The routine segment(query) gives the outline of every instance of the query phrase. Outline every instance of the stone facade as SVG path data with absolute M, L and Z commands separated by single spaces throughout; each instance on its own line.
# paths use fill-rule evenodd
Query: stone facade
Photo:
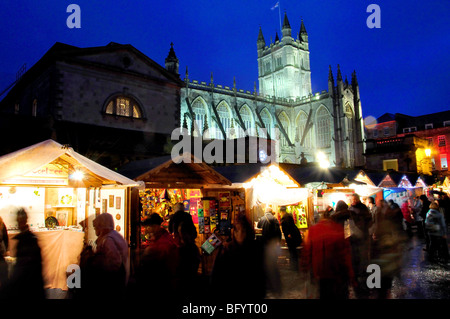
M 280 41 L 276 35 L 275 42 L 266 45 L 261 28 L 257 40 L 259 83 L 259 93 L 255 87 L 254 92 L 239 90 L 236 86 L 226 87 L 214 83 L 213 74 L 209 83 L 189 79 L 189 75 L 186 70 L 185 85 L 181 94 L 181 111 L 180 126 L 184 126 L 196 136 L 203 135 L 206 131 L 209 138 L 227 138 L 242 137 L 246 135 L 272 138 L 279 142 L 279 151 L 278 162 L 299 163 L 303 157 L 310 161 L 316 161 L 318 152 L 323 152 L 332 166 L 349 167 L 362 167 L 364 163 L 364 130 L 361 105 L 356 73 L 352 74 L 351 84 L 344 80 L 338 65 L 336 83 L 330 66 L 328 90 L 311 94 L 311 74 L 309 66 L 309 52 L 308 37 L 303 20 L 296 41 L 292 38 L 290 25 L 286 14 L 282 30 L 283 36 Z
M 170 72 L 131 46 L 112 43 L 103 47 L 79 48 L 57 43 L 18 81 L 1 103 L 2 118 L 13 118 L 17 125 L 6 124 L 1 128 L 15 133 L 15 144 L 9 148 L 18 147 L 18 143 L 29 145 L 33 142 L 33 135 L 43 138 L 51 138 L 63 144 L 69 144 L 77 150 L 101 162 L 103 157 L 111 157 L 103 160 L 109 164 L 115 166 L 129 160 L 163 154 L 163 145 L 178 124 L 182 82 L 177 74 Z M 41 123 L 33 126 L 33 130 L 29 127 L 19 128 L 25 119 L 31 123 Z M 42 133 L 41 122 L 45 122 L 46 132 Z

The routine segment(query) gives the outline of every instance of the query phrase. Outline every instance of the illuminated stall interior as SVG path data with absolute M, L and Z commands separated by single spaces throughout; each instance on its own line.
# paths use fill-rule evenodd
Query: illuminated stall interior
M 232 185 L 230 181 L 210 167 L 190 154 L 186 154 L 175 159 L 170 159 L 159 165 L 136 177 L 135 180 L 145 182 L 145 189 L 140 191 L 141 213 L 139 223 L 153 213 L 158 213 L 164 220 L 173 212 L 173 206 L 178 202 L 183 202 L 186 212 L 190 213 L 197 229 L 198 235 L 196 242 L 200 248 L 217 228 L 222 235 L 230 235 L 235 206 L 232 203 L 237 203 L 234 190 L 224 187 Z M 140 229 L 140 245 L 145 247 L 148 243 L 144 228 L 139 225 Z M 168 227 L 167 223 L 162 225 Z
M 84 241 L 92 243 L 97 239 L 92 226 L 92 221 L 99 213 L 108 212 L 114 216 L 116 229 L 127 239 L 128 197 L 131 186 L 138 186 L 136 182 L 108 169 L 77 153 L 71 148 L 60 144 L 52 140 L 47 140 L 42 142 L 0 157 L 0 215 L 5 223 L 11 238 L 18 232 L 16 216 L 17 209 L 23 207 L 28 213 L 28 223 L 32 231 L 36 233 L 42 250 L 44 270 L 51 278 L 47 280 L 48 288 L 56 288 L 67 289 L 65 282 L 65 268 L 68 263 L 76 263 Z M 11 241 L 10 254 L 14 255 L 14 241 Z M 53 275 L 55 269 L 60 273 L 59 277 Z M 63 229 L 72 230 L 68 232 Z

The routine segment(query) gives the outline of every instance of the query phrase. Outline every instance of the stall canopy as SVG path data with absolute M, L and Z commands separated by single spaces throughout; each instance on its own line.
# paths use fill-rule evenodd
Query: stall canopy
M 147 188 L 201 188 L 207 186 L 217 186 L 232 185 L 231 181 L 217 172 L 205 163 L 196 158 L 191 153 L 186 153 L 174 159 L 170 159 L 161 164 L 134 178 L 135 180 L 145 182 Z
M 224 166 L 215 167 L 214 169 L 230 179 L 236 187 L 244 187 L 247 191 L 248 201 L 250 208 L 260 204 L 269 204 L 281 206 L 288 205 L 293 205 L 308 198 L 308 190 L 304 188 L 300 188 L 300 184 L 294 179 L 279 165 L 266 165 L 258 163 L 248 164 Z
M 0 183 L 5 184 L 27 184 L 40 183 L 39 176 L 39 172 L 47 172 L 50 170 L 60 170 L 67 178 L 67 184 L 61 184 L 61 186 L 79 187 L 100 187 L 103 185 L 111 185 L 115 184 L 131 186 L 138 186 L 139 183 L 130 179 L 107 168 L 74 151 L 71 147 L 62 145 L 50 139 L 42 142 L 0 157 Z M 54 179 L 53 183 L 59 184 L 58 180 Z M 83 178 L 75 178 L 77 175 Z M 49 168 L 48 164 L 54 166 Z M 49 179 L 42 182 L 49 182 Z

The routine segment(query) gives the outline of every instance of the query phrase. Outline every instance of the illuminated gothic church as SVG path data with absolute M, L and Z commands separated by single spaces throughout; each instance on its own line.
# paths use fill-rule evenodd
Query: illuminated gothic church
M 364 130 L 358 84 L 355 71 L 351 76 L 351 83 L 343 79 L 338 64 L 336 80 L 330 67 L 328 78 L 328 91 L 313 93 L 311 89 L 311 78 L 308 35 L 303 21 L 294 39 L 288 18 L 285 13 L 282 29 L 282 38 L 276 37 L 274 43 L 266 43 L 261 27 L 257 40 L 259 92 L 255 87 L 254 92 L 237 89 L 235 84 L 232 88 L 214 83 L 212 74 L 209 84 L 191 80 L 186 69 L 185 87 L 181 89 L 181 110 L 180 125 L 186 128 L 195 136 L 205 135 L 210 138 L 227 139 L 243 137 L 247 135 L 272 138 L 280 143 L 278 162 L 299 163 L 303 157 L 310 162 L 315 161 L 319 152 L 323 152 L 332 166 L 351 167 L 364 165 Z M 166 60 L 166 68 L 178 74 L 178 61 L 172 48 Z

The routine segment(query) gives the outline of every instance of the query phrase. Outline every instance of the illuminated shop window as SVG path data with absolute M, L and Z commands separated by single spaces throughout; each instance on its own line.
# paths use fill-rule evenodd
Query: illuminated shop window
M 138 104 L 134 99 L 128 97 L 120 96 L 109 101 L 105 110 L 105 113 L 108 114 L 124 117 L 135 118 L 142 118 L 142 112 Z
M 385 170 L 386 171 L 392 169 L 390 170 L 398 171 L 398 160 L 396 159 L 392 159 L 388 160 L 383 160 L 383 170 Z
M 442 170 L 446 170 L 448 169 L 447 154 L 441 154 L 440 156 L 441 168 Z

